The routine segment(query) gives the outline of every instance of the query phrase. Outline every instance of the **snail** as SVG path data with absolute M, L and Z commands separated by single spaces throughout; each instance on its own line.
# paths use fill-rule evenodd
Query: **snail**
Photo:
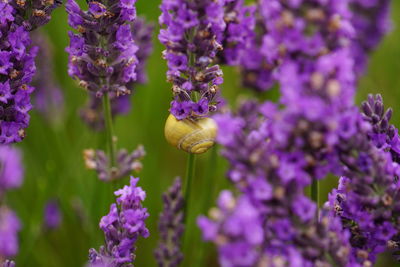
M 205 152 L 214 145 L 215 140 L 217 132 L 217 126 L 214 120 L 210 118 L 187 119 L 181 120 L 177 120 L 171 113 L 166 122 L 164 131 L 167 141 L 172 145 L 176 147 L 189 153 L 200 154 Z

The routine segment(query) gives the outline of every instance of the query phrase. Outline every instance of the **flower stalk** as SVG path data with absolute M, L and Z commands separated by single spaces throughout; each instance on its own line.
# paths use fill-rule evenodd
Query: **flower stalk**
M 116 138 L 114 135 L 113 123 L 112 118 L 111 107 L 110 100 L 108 92 L 106 92 L 103 97 L 103 105 L 105 121 L 106 134 L 107 138 L 108 146 L 108 150 L 110 162 L 110 164 L 111 170 L 116 164 L 116 159 L 115 161 L 116 151 Z
M 185 202 L 184 209 L 184 223 L 186 223 L 188 219 L 188 209 L 190 201 L 191 190 L 191 186 L 195 170 L 195 155 L 191 153 L 189 153 L 187 163 L 185 188 L 184 197 Z

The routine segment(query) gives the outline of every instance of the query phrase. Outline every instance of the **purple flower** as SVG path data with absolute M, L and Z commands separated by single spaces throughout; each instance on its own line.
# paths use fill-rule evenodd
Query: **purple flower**
M 208 111 L 208 99 L 206 98 L 201 98 L 197 103 L 193 103 L 192 105 L 192 109 L 193 113 L 197 115 L 198 116 L 203 116 L 207 115 Z
M 9 81 L 7 81 L 3 83 L 0 83 L 0 101 L 6 104 L 7 104 L 8 100 L 12 97 L 11 90 L 10 86 Z
M 10 22 L 14 21 L 14 18 L 13 13 L 15 13 L 14 8 L 13 10 L 12 6 L 5 2 L 1 2 L 0 5 L 0 25 L 2 26 L 6 24 L 8 23 L 6 22 Z
M 24 169 L 23 169 L 21 155 L 20 151 L 18 149 L 2 145 L 4 146 L 0 146 L 0 197 L 8 190 L 12 189 L 17 188 L 22 185 Z
M 180 102 L 175 100 L 173 101 L 172 102 L 170 112 L 179 120 L 187 118 L 191 112 L 193 105 L 191 102 L 187 101 L 184 101 Z
M 13 211 L 2 205 L 0 208 L 0 257 L 4 258 L 5 257 L 11 257 L 15 256 L 18 252 L 19 247 L 18 242 L 18 232 L 20 231 L 21 227 L 20 221 Z
M 183 255 L 181 251 L 181 239 L 184 231 L 183 216 L 184 201 L 182 193 L 182 186 L 180 178 L 176 178 L 173 184 L 163 195 L 163 203 L 164 209 L 160 216 L 158 225 L 160 234 L 160 240 L 157 248 L 155 251 L 155 256 L 159 266 L 178 266 L 183 259 Z
M 59 207 L 58 201 L 54 200 L 51 200 L 47 202 L 47 203 L 44 210 L 44 224 L 47 229 L 54 229 L 58 228 L 61 222 L 61 213 Z
M 171 53 L 167 53 L 165 56 L 165 58 L 168 62 L 168 66 L 170 70 L 174 71 L 175 70 L 180 71 L 184 71 L 188 68 L 187 63 L 188 65 L 188 60 L 186 55 L 184 54 Z
M 219 102 L 218 97 L 219 94 L 218 89 L 223 80 L 221 78 L 222 72 L 218 65 L 214 65 L 218 51 L 222 50 L 221 42 L 223 33 L 226 28 L 226 24 L 223 16 L 224 0 L 210 1 L 209 0 L 192 3 L 188 3 L 183 0 L 176 0 L 174 1 L 164 0 L 160 6 L 162 13 L 159 19 L 160 24 L 163 28 L 160 30 L 159 41 L 167 47 L 162 56 L 167 60 L 168 69 L 167 76 L 167 80 L 173 84 L 173 89 L 174 99 L 171 103 L 171 107 L 170 112 L 179 120 L 191 117 L 206 116 L 209 110 L 215 111 Z M 200 96 L 200 103 L 196 100 L 197 95 Z
M 89 262 L 90 266 L 132 266 L 135 256 L 135 243 L 140 236 L 146 238 L 149 236 L 149 232 L 145 225 L 145 220 L 149 215 L 146 208 L 143 208 L 141 202 L 144 201 L 146 195 L 142 188 L 136 186 L 139 179 L 131 177 L 130 185 L 116 191 L 115 194 L 117 197 L 116 203 L 111 205 L 109 214 L 103 217 L 99 224 L 105 235 L 105 246 L 101 246 L 99 252 L 93 249 L 89 250 Z
M 13 64 L 10 60 L 12 53 L 7 51 L 1 51 L 0 54 L 0 62 L 1 66 L 0 69 L 0 74 L 8 75 L 8 71 L 13 65 Z

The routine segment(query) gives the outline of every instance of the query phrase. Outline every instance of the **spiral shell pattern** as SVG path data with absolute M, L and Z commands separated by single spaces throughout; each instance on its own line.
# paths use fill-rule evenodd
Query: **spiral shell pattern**
M 181 150 L 183 150 L 189 153 L 200 154 L 205 152 L 214 145 L 215 140 L 217 133 L 217 126 L 214 120 L 210 118 L 187 119 L 181 120 L 177 120 L 171 113 L 166 121 L 164 133 L 167 140 L 171 145 Z

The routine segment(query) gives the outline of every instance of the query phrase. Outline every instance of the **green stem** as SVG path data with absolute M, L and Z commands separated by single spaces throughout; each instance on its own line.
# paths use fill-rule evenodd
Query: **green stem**
M 182 250 L 183 251 L 185 256 L 185 260 L 190 258 L 189 246 L 191 237 L 192 235 L 190 230 L 189 232 L 189 223 L 188 225 L 189 217 L 189 210 L 190 198 L 193 176 L 194 176 L 195 164 L 195 155 L 191 153 L 189 153 L 188 159 L 186 165 L 186 179 L 185 186 L 184 197 L 183 216 L 183 223 L 185 226 L 185 230 L 182 235 L 182 242 L 181 246 Z
M 185 229 L 183 233 L 182 240 L 181 248 L 185 253 L 185 258 L 190 258 L 189 254 L 187 251 L 189 240 L 190 234 L 188 225 L 189 215 L 189 208 L 192 183 L 195 167 L 195 155 L 191 153 L 189 153 L 187 161 L 186 174 L 185 186 L 184 193 L 184 213 L 183 224 L 185 225 Z
M 103 97 L 103 108 L 105 124 L 107 138 L 108 140 L 108 152 L 111 165 L 111 169 L 112 168 L 116 166 L 115 155 L 116 157 L 116 149 L 115 145 L 113 125 L 111 108 L 110 99 L 108 93 L 106 92 Z
M 317 204 L 317 209 L 318 207 L 319 209 L 319 181 L 315 179 L 314 179 L 311 186 L 311 197 L 313 201 Z M 318 213 L 318 209 L 317 210 L 317 218 L 319 217 Z
M 217 163 L 218 157 L 218 149 L 216 143 L 212 148 L 211 152 L 207 166 L 208 168 L 205 177 L 206 182 L 204 184 L 203 190 L 209 190 L 209 192 L 214 193 L 218 185 L 216 183 L 216 173 L 218 162 Z M 197 259 L 194 265 L 199 267 L 204 266 L 204 261 L 207 254 L 206 249 L 206 243 L 199 240 L 199 246 L 197 255 Z M 215 194 L 212 194 L 211 197 L 207 197 L 203 199 L 203 205 L 201 208 L 201 213 L 207 213 L 208 209 L 209 209 L 214 198 L 212 196 Z
M 184 222 L 185 224 L 188 219 L 188 210 L 190 197 L 191 191 L 191 187 L 192 179 L 194 175 L 195 163 L 195 155 L 191 153 L 189 153 L 187 164 L 186 174 L 186 178 L 184 196 L 185 203 L 184 208 Z

